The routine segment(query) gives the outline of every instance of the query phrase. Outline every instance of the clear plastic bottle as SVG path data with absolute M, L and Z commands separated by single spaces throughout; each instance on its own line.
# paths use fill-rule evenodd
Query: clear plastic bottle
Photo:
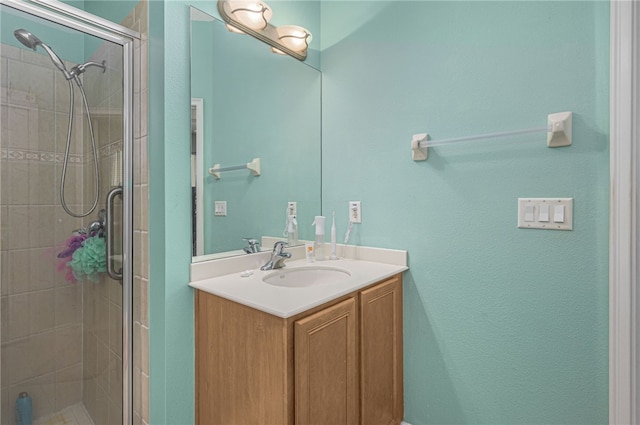
M 293 246 L 298 245 L 299 241 L 298 240 L 298 233 L 297 220 L 295 215 L 289 215 L 287 222 L 287 232 L 286 230 L 288 243 L 289 247 Z
M 315 258 L 317 261 L 321 261 L 325 260 L 325 242 L 324 238 L 325 232 L 325 216 L 315 216 L 314 220 L 313 225 L 315 225 Z

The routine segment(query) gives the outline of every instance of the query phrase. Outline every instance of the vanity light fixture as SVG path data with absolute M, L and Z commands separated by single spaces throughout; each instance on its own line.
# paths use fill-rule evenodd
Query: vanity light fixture
M 272 10 L 265 2 L 258 1 L 228 0 L 229 10 L 236 21 L 247 27 L 257 31 L 263 30 L 268 24 L 272 16 Z M 227 27 L 231 26 L 230 30 L 235 32 L 238 30 L 232 25 L 227 25 Z
M 226 23 L 229 30 L 236 33 L 244 33 L 252 36 L 271 46 L 273 53 L 286 54 L 302 61 L 306 60 L 308 46 L 312 37 L 310 32 L 303 27 L 292 25 L 288 25 L 277 27 L 269 23 L 272 16 L 272 10 L 267 4 L 261 1 L 235 0 L 218 0 L 217 7 L 220 15 Z
M 293 25 L 284 25 L 276 28 L 279 40 L 287 47 L 296 52 L 306 52 L 307 48 L 312 38 L 312 34 L 302 27 Z

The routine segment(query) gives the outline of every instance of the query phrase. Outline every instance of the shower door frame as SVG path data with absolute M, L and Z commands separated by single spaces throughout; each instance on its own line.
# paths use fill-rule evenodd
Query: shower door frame
M 53 3 L 46 0 L 23 1 L 19 0 L 0 0 L 0 4 L 39 18 L 94 36 L 121 46 L 123 50 L 123 101 L 122 210 L 122 334 L 122 425 L 129 425 L 133 423 L 133 257 L 133 120 L 134 41 L 140 41 L 140 34 L 127 28 L 60 2 Z

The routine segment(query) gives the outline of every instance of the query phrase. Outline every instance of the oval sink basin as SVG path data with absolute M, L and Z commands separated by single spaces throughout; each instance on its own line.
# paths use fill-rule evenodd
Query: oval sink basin
M 340 268 L 317 266 L 308 266 L 289 269 L 278 270 L 268 274 L 262 279 L 265 283 L 277 286 L 297 288 L 325 284 L 336 283 L 345 280 L 350 277 L 349 271 Z

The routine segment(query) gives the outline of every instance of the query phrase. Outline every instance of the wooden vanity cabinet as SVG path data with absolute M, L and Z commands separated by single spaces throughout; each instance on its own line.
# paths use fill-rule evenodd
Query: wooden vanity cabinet
M 401 274 L 295 316 L 285 319 L 197 290 L 196 295 L 196 423 L 200 425 L 359 425 L 379 425 L 400 424 L 403 414 L 402 353 L 402 287 Z

